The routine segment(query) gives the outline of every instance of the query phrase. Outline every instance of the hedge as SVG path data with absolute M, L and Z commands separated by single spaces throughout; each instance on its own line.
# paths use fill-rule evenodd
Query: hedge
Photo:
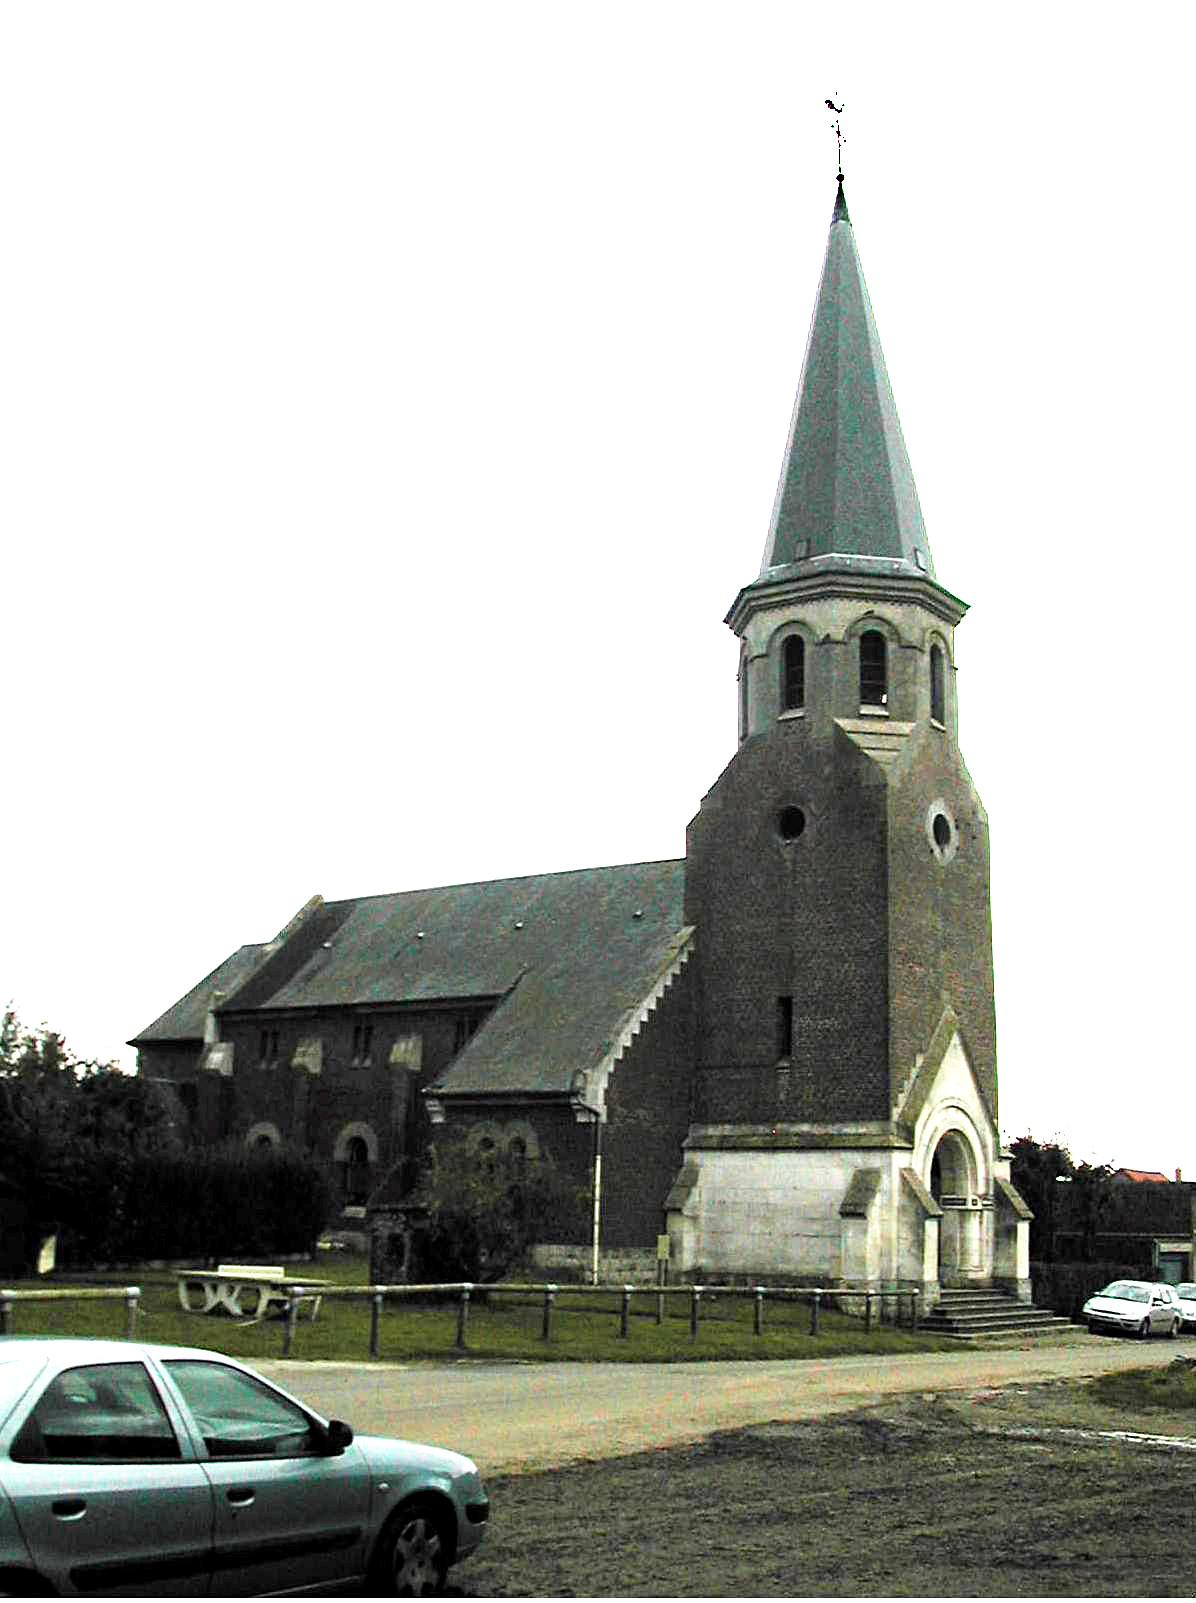
M 1153 1270 L 1140 1264 L 1112 1262 L 1081 1262 L 1047 1263 L 1031 1262 L 1030 1270 L 1034 1306 L 1047 1308 L 1076 1322 L 1083 1323 L 1082 1306 L 1089 1297 L 1116 1279 L 1134 1279 L 1153 1278 Z
M 255 1259 L 311 1253 L 331 1213 L 328 1185 L 320 1168 L 306 1157 L 285 1152 L 246 1152 L 243 1148 L 228 1147 L 135 1156 L 123 1164 L 110 1164 L 82 1176 L 76 1206 L 62 1223 L 59 1258 L 74 1265 L 193 1258 L 197 1265 L 233 1259 Z

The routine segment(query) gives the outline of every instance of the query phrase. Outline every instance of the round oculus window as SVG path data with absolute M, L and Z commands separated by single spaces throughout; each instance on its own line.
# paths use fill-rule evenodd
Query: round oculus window
M 937 860 L 943 863 L 949 862 L 955 856 L 959 842 L 959 832 L 953 815 L 943 798 L 938 798 L 930 804 L 926 814 L 925 824 L 927 836 L 933 853 Z

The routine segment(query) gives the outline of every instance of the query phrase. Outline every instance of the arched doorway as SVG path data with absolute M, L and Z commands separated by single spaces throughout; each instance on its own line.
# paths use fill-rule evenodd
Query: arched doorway
M 960 1130 L 948 1129 L 938 1140 L 931 1158 L 929 1184 L 931 1195 L 940 1206 L 938 1279 L 941 1285 L 950 1286 L 973 1283 L 983 1275 L 980 1232 L 981 1222 L 977 1193 L 978 1183 L 975 1157 L 970 1143 Z

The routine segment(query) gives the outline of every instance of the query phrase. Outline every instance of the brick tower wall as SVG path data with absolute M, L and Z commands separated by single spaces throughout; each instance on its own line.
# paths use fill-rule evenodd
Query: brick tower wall
M 694 1117 L 697 1123 L 770 1124 L 779 1121 L 886 1120 L 890 1115 L 888 1033 L 888 800 L 883 773 L 832 725 L 819 732 L 800 719 L 745 741 L 690 823 L 687 841 L 686 921 L 697 925 L 698 1082 Z M 778 997 L 793 996 L 793 1053 L 788 1071 L 778 1063 Z M 806 827 L 795 841 L 783 843 L 777 826 L 781 809 L 801 807 Z

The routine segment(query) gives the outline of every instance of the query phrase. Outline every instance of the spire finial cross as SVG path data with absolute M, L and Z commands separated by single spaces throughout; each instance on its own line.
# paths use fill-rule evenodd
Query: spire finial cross
M 845 139 L 842 133 L 839 119 L 844 109 L 844 105 L 836 105 L 833 99 L 827 98 L 825 102 L 826 107 L 836 113 L 836 118 L 832 126 L 836 134 L 838 154 L 838 165 L 837 180 L 841 184 L 844 179 L 842 160 L 842 151 Z

